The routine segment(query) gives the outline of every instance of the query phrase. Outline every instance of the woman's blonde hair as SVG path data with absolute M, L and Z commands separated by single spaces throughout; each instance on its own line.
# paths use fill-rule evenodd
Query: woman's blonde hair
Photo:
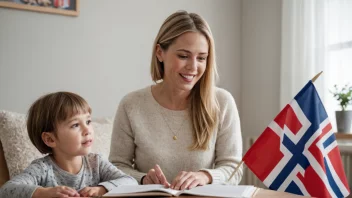
M 159 44 L 162 50 L 166 51 L 173 42 L 182 34 L 188 32 L 198 32 L 205 36 L 208 42 L 209 49 L 206 68 L 203 75 L 193 88 L 190 95 L 190 107 L 189 109 L 194 133 L 193 134 L 194 139 L 193 144 L 190 148 L 193 150 L 204 150 L 208 149 L 209 142 L 214 131 L 217 127 L 218 119 L 219 106 L 216 99 L 215 92 L 215 81 L 217 77 L 217 69 L 215 59 L 215 49 L 213 37 L 210 29 L 206 21 L 202 17 L 197 14 L 184 11 L 178 11 L 167 18 L 162 25 L 154 42 L 151 65 L 151 72 L 152 80 L 156 82 L 163 79 L 164 75 L 164 70 L 163 63 L 158 60 L 156 56 L 156 46 Z

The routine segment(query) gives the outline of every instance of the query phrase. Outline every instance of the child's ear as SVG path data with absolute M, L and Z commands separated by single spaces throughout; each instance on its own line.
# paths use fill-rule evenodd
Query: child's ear
M 51 132 L 43 132 L 41 136 L 43 141 L 47 146 L 52 148 L 56 147 L 56 139 L 53 133 Z

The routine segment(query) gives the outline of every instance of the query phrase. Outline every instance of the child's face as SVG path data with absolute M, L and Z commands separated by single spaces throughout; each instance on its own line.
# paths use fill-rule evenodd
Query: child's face
M 94 132 L 93 128 L 91 124 L 91 117 L 89 113 L 84 114 L 78 114 L 72 117 L 65 120 L 57 125 L 57 132 L 56 145 L 54 149 L 54 154 L 62 154 L 66 156 L 76 156 L 85 155 L 89 153 L 91 149 L 93 141 Z

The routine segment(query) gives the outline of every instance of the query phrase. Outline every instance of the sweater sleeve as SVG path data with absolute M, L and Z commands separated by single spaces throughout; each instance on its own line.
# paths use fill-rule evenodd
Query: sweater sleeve
M 23 172 L 15 176 L 1 187 L 0 192 L 0 197 L 15 198 L 20 197 L 27 198 L 31 198 L 34 192 L 37 188 L 41 186 L 41 177 L 45 171 L 43 166 L 41 165 L 39 161 L 34 161 Z
M 126 111 L 128 103 L 127 102 L 128 98 L 124 97 L 121 101 L 117 110 L 114 121 L 111 142 L 109 161 L 118 168 L 129 175 L 133 177 L 140 183 L 142 177 L 147 173 L 138 172 L 134 167 L 135 147 L 134 138 L 134 134 L 132 130 L 130 120 Z
M 109 191 L 110 191 L 115 187 L 122 185 L 138 185 L 138 182 L 132 177 L 127 175 L 123 172 L 117 168 L 106 159 L 99 155 L 98 154 L 99 165 L 100 179 L 101 183 L 98 184 L 102 186 L 103 186 Z
M 242 158 L 242 138 L 240 125 L 240 121 L 237 108 L 234 100 L 231 94 L 224 90 L 218 90 L 222 93 L 218 98 L 219 104 L 221 105 L 220 109 L 220 113 L 218 129 L 216 140 L 215 151 L 215 165 L 214 169 L 202 169 L 203 171 L 207 171 L 212 177 L 212 183 L 215 184 L 224 183 L 228 183 L 238 185 L 241 180 L 243 173 L 242 167 L 240 167 L 234 176 L 228 181 L 229 177 L 230 177 L 234 170 L 239 164 Z

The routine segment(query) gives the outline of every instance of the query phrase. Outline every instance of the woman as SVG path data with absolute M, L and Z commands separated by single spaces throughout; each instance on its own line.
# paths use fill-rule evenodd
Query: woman
M 168 187 L 179 190 L 191 188 L 200 185 L 228 182 L 232 184 L 238 184 L 242 176 L 241 168 L 229 182 L 228 179 L 241 160 L 242 154 L 242 140 L 240 128 L 240 122 L 236 105 L 234 100 L 230 93 L 222 89 L 215 87 L 215 78 L 217 74 L 215 59 L 214 41 L 208 23 L 197 14 L 181 11 L 173 14 L 166 19 L 160 29 L 154 43 L 151 65 L 151 77 L 156 84 L 131 93 L 125 96 L 120 103 L 115 118 L 111 143 L 110 161 L 123 171 L 137 179 L 142 184 L 162 184 Z

